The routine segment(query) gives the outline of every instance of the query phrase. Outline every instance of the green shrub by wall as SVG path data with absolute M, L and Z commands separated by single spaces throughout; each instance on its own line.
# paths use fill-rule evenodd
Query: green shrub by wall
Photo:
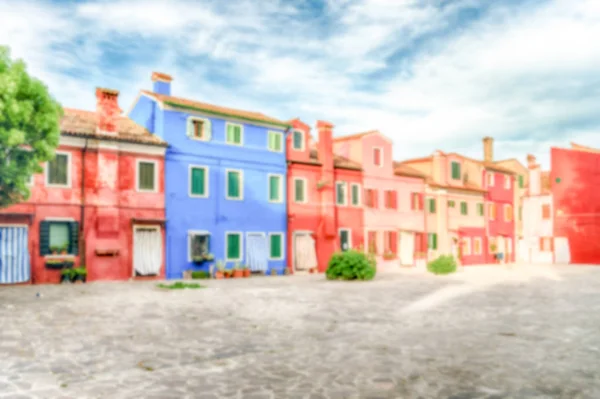
M 192 271 L 191 275 L 192 279 L 209 279 L 210 277 L 210 276 L 209 272 L 203 271 Z
M 369 257 L 365 254 L 354 250 L 343 252 L 338 252 L 333 255 L 330 260 L 326 272 L 327 279 L 332 280 L 338 279 L 345 280 L 371 280 L 375 277 L 376 271 L 376 263 L 373 257 Z
M 427 267 L 428 271 L 434 274 L 438 275 L 442 275 L 454 273 L 457 269 L 457 265 L 456 261 L 453 256 L 449 255 L 443 255 L 428 263 Z

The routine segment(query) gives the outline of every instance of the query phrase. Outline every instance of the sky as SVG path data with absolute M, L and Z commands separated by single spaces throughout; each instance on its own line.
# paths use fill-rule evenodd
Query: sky
M 395 160 L 431 155 L 436 149 L 483 158 L 483 136 L 494 137 L 494 156 L 497 160 L 515 157 L 525 164 L 526 154 L 534 154 L 545 168 L 549 166 L 551 146 L 568 146 L 571 141 L 600 148 L 600 1 L 596 0 L 223 0 L 114 0 L 100 1 L 0 0 L 0 45 L 9 45 L 13 57 L 26 61 L 29 72 L 46 83 L 52 94 L 66 107 L 95 110 L 95 87 L 105 87 L 120 90 L 119 105 L 127 113 L 140 89 L 151 89 L 151 72 L 163 72 L 173 76 L 172 94 L 208 103 L 259 112 L 284 120 L 298 117 L 313 127 L 318 119 L 334 123 L 336 136 L 376 129 L 393 140 Z

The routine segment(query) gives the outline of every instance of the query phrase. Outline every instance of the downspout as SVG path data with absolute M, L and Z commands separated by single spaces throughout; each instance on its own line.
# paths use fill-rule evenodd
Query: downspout
M 428 254 L 429 250 L 428 245 L 428 241 L 429 233 L 427 227 L 427 215 L 425 202 L 426 198 L 426 189 L 427 185 L 424 179 L 423 181 L 422 192 L 421 202 L 423 206 L 424 224 L 424 234 L 421 238 L 420 248 L 422 249 L 424 241 L 425 241 L 425 263 L 428 263 Z M 416 260 L 415 263 L 416 266 Z
M 86 139 L 85 144 L 82 150 L 81 173 L 81 177 L 80 188 L 81 192 L 80 199 L 81 197 L 80 212 L 80 253 L 80 267 L 83 263 L 83 265 L 87 267 L 86 259 L 86 255 L 85 230 L 85 186 L 85 165 L 86 155 L 88 147 L 88 139 Z
M 285 185 L 285 228 L 286 246 L 285 246 L 287 254 L 286 255 L 286 263 L 285 267 L 289 270 L 290 274 L 293 274 L 293 268 L 291 264 L 291 260 L 289 255 L 293 255 L 293 249 L 291 252 L 290 250 L 292 242 L 292 237 L 290 237 L 289 224 L 289 196 L 288 194 L 290 189 L 289 184 L 288 178 L 289 174 L 289 167 L 290 163 L 287 158 L 288 148 L 287 144 L 288 142 L 288 138 L 291 128 L 292 127 L 288 127 L 284 133 L 285 141 L 284 139 L 285 147 L 284 151 L 285 161 L 285 177 L 284 181 Z

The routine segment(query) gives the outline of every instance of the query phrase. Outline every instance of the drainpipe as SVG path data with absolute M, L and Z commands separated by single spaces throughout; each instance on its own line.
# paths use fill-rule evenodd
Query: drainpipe
M 86 256 L 86 246 L 84 233 L 85 231 L 85 211 L 84 213 L 85 205 L 85 163 L 86 155 L 88 147 L 88 139 L 86 139 L 85 144 L 82 150 L 81 173 L 81 178 L 80 187 L 81 191 L 80 220 L 80 261 L 80 267 L 82 263 L 87 269 Z
M 291 131 L 291 127 L 288 127 L 284 133 L 284 144 L 285 142 L 284 151 L 284 155 L 286 159 L 285 166 L 286 164 L 285 173 L 285 177 L 284 181 L 286 189 L 284 193 L 285 197 L 285 222 L 286 252 L 289 254 L 286 254 L 286 265 L 283 266 L 289 270 L 290 274 L 293 274 L 292 260 L 291 260 L 289 255 L 293 256 L 293 250 L 289 251 L 293 239 L 289 233 L 289 198 L 288 194 L 290 189 L 288 180 L 290 163 L 287 159 L 288 146 L 287 145 L 289 135 Z

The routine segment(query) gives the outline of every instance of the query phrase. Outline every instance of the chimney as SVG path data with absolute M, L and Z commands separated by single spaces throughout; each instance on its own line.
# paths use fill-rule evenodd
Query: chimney
M 493 143 L 494 139 L 491 137 L 484 137 L 483 139 L 484 155 L 484 161 L 487 162 L 493 162 Z
M 116 134 L 118 129 L 117 123 L 121 110 L 118 105 L 118 99 L 119 91 L 105 88 L 96 88 L 97 107 L 96 112 L 98 116 L 97 119 L 97 133 L 103 133 Z
M 170 96 L 171 94 L 171 81 L 173 80 L 171 76 L 163 73 L 157 72 L 153 72 L 151 78 L 153 82 L 153 92 L 159 94 Z
M 321 173 L 320 180 L 324 185 L 320 192 L 321 209 L 322 233 L 327 237 L 333 237 L 337 235 L 336 226 L 335 198 L 336 192 L 334 169 L 333 145 L 332 132 L 333 124 L 323 121 L 317 121 L 317 128 L 319 137 L 318 144 L 318 156 L 321 163 Z M 347 186 L 346 190 L 350 190 Z
M 333 124 L 323 121 L 317 121 L 317 128 L 319 137 L 318 142 L 318 152 L 319 160 L 322 164 L 325 172 L 333 171 L 333 145 L 332 132 Z
M 536 164 L 536 158 L 534 155 L 530 154 L 528 154 L 527 157 L 527 161 L 528 167 L 529 169 L 533 169 L 539 166 L 539 165 Z
M 533 154 L 528 154 L 527 159 L 528 166 L 529 172 L 529 190 L 528 188 L 529 195 L 533 195 L 533 196 L 541 194 L 541 171 L 538 164 L 536 162 L 536 158 Z

